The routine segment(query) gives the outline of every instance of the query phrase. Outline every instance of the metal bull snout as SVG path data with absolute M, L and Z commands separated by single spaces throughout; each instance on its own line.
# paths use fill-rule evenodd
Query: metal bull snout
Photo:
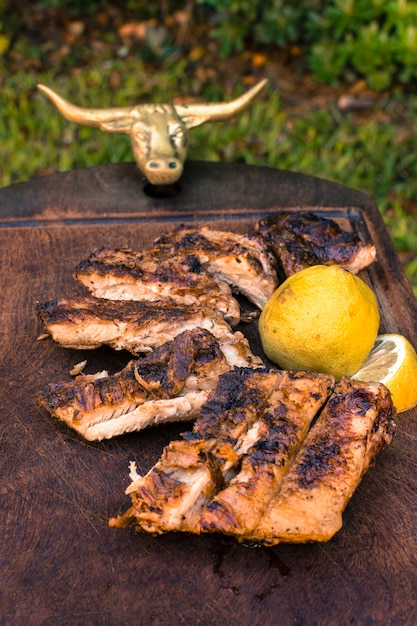
M 38 88 L 52 101 L 64 117 L 70 121 L 80 124 L 99 128 L 103 131 L 130 135 L 134 157 L 139 168 L 150 183 L 157 185 L 173 184 L 181 176 L 188 146 L 187 130 L 209 121 L 222 121 L 230 119 L 246 108 L 267 83 L 265 78 L 237 99 L 225 103 L 177 104 L 141 104 L 130 107 L 120 107 L 104 109 L 83 108 L 72 104 L 44 85 L 39 84 Z

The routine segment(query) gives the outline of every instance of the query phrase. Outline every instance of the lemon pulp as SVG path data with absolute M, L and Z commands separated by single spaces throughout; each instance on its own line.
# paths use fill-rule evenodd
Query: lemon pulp
M 365 362 L 359 371 L 351 377 L 363 381 L 371 381 L 380 382 L 386 385 L 391 393 L 393 403 L 398 412 L 402 412 L 412 408 L 417 405 L 417 355 L 415 349 L 404 336 L 396 334 L 383 334 L 377 336 L 374 346 Z

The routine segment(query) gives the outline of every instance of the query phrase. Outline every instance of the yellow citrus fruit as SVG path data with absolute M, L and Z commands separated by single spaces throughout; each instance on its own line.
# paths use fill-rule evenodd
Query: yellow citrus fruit
M 384 383 L 391 392 L 393 403 L 398 412 L 402 412 L 412 408 L 417 405 L 417 355 L 415 349 L 407 339 L 401 335 L 395 334 L 382 334 L 377 337 L 374 346 L 362 367 L 352 378 L 364 381 L 372 381 Z
M 311 370 L 334 375 L 338 380 L 343 376 L 350 376 L 359 370 L 373 346 L 378 332 L 380 318 L 377 300 L 373 291 L 364 281 L 347 270 L 339 266 L 315 265 L 297 272 L 280 285 L 267 302 L 259 318 L 259 330 L 262 346 L 267 357 L 282 368 L 292 370 Z

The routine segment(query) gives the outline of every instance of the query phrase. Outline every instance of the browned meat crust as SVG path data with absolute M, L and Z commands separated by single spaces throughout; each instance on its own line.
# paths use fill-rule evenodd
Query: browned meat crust
M 320 264 L 337 264 L 345 267 L 355 274 L 372 263 L 376 257 L 376 249 L 372 244 L 363 244 L 357 234 L 343 230 L 334 220 L 318 216 L 311 212 L 282 212 L 270 216 L 258 222 L 253 233 L 267 243 L 282 265 L 286 277 L 308 266 Z
M 132 498 L 132 507 L 121 517 L 110 521 L 111 526 L 122 527 L 134 522 L 136 529 L 158 534 L 175 530 L 194 532 L 198 527 L 202 508 L 221 487 L 228 472 L 233 472 L 240 460 L 230 443 L 214 440 L 197 439 L 189 441 L 173 441 L 164 449 L 161 460 L 146 477 L 138 479 L 128 490 Z
M 265 406 L 257 412 L 257 419 L 238 448 L 243 454 L 239 471 L 229 484 L 212 499 L 203 512 L 200 521 L 200 530 L 220 532 L 237 536 L 243 535 L 247 536 L 251 531 L 255 531 L 271 494 L 277 491 L 282 480 L 300 447 L 314 418 L 325 402 L 334 383 L 332 377 L 306 375 L 302 373 L 285 373 L 278 385 L 271 385 Z M 270 374 L 262 382 L 270 385 L 272 382 Z
M 110 376 L 105 372 L 91 376 L 80 375 L 73 381 L 48 384 L 38 395 L 39 403 L 54 416 L 63 421 L 89 440 L 99 440 L 164 422 L 188 420 L 196 417 L 210 390 L 215 388 L 219 376 L 232 368 L 215 338 L 207 330 L 195 329 L 182 333 L 143 358 L 132 361 L 120 372 Z
M 101 248 L 77 266 L 75 276 L 95 296 L 112 300 L 145 300 L 150 301 L 170 299 L 184 306 L 198 305 L 215 309 L 221 312 L 228 323 L 235 325 L 240 321 L 240 308 L 229 287 L 226 283 L 211 276 L 203 267 L 198 257 L 191 254 L 172 256 L 168 253 L 156 248 L 141 252 L 126 248 L 120 249 Z
M 224 494 L 231 480 L 242 471 L 242 460 L 252 456 L 254 467 L 258 466 L 266 481 L 274 479 L 263 471 L 261 457 L 266 454 L 272 464 L 272 458 L 279 454 L 279 445 L 276 438 L 268 442 L 268 436 L 275 427 L 266 432 L 265 424 L 274 420 L 278 421 L 277 432 L 283 424 L 284 405 L 277 408 L 275 404 L 279 397 L 286 402 L 288 413 L 299 412 L 300 426 L 304 412 L 306 422 L 310 422 L 316 411 L 326 399 L 335 379 L 320 374 L 292 373 L 264 368 L 257 369 L 238 368 L 221 376 L 216 390 L 202 407 L 192 432 L 185 434 L 182 441 L 171 443 L 165 451 L 159 463 L 144 477 L 132 483 L 128 490 L 132 498 L 132 506 L 124 516 L 113 521 L 112 525 L 124 525 L 131 522 L 149 531 L 158 533 L 170 530 L 184 530 L 195 532 L 206 530 L 224 530 L 220 522 L 218 528 L 212 529 L 206 522 L 203 511 L 218 493 Z M 159 494 L 158 489 L 163 474 L 168 474 L 170 480 L 175 479 L 176 489 Z M 251 510 L 251 502 L 245 500 L 248 522 L 258 514 Z M 177 465 L 173 465 L 172 449 L 181 449 L 181 456 L 175 456 Z M 294 437 L 300 439 L 303 429 L 302 425 Z M 152 501 L 150 493 L 158 500 L 158 506 Z M 142 494 L 146 493 L 147 504 L 142 501 Z M 189 458 L 197 457 L 198 461 L 189 462 Z M 258 495 L 262 495 L 262 488 L 258 488 Z M 287 430 L 287 442 L 291 438 Z M 155 514 L 156 508 L 159 512 L 159 517 Z M 183 505 L 187 502 L 188 509 Z
M 127 350 L 136 355 L 153 350 L 158 346 L 170 340 L 183 331 L 198 328 L 209 330 L 219 341 L 233 343 L 237 337 L 220 312 L 203 306 L 191 305 L 186 306 L 170 300 L 161 301 L 118 301 L 88 296 L 86 297 L 62 298 L 38 303 L 38 315 L 45 329 L 57 343 L 66 348 L 81 349 L 94 349 L 106 344 L 117 350 Z M 242 347 L 245 340 L 241 338 Z
M 182 227 L 160 237 L 154 242 L 155 246 L 168 252 L 173 255 L 193 254 L 197 255 L 201 263 L 209 273 L 231 285 L 233 290 L 245 295 L 249 300 L 262 309 L 266 302 L 277 286 L 278 282 L 276 270 L 276 261 L 266 245 L 260 238 L 228 232 L 215 230 L 205 227 Z
M 306 373 L 279 372 L 263 368 L 258 370 L 238 369 L 221 376 L 217 388 L 202 407 L 192 432 L 186 433 L 180 441 L 171 443 L 165 450 L 159 462 L 143 477 L 136 477 L 128 489 L 133 505 L 121 516 L 110 520 L 111 527 L 122 527 L 132 522 L 138 530 L 159 533 L 175 530 L 191 532 L 224 532 L 234 536 L 240 541 L 246 540 L 271 545 L 281 542 L 327 541 L 340 529 L 343 511 L 363 475 L 379 451 L 391 442 L 395 428 L 393 419 L 394 411 L 388 389 L 377 383 L 361 383 L 347 379 L 341 380 L 325 405 L 334 381 L 331 377 Z M 324 408 L 308 431 L 316 412 L 324 403 Z
M 395 428 L 393 417 L 394 412 L 389 392 L 385 386 L 377 383 L 365 383 L 344 379 L 338 385 L 319 419 L 307 436 L 301 449 L 284 480 L 280 489 L 273 497 L 260 523 L 250 536 L 254 540 L 271 545 L 281 542 L 327 541 L 341 528 L 343 511 L 363 476 L 382 448 L 391 443 Z

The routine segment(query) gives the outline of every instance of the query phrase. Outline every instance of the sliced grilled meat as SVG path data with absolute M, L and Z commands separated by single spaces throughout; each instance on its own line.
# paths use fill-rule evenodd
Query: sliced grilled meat
M 169 252 L 155 248 L 141 252 L 126 248 L 117 249 L 101 248 L 77 266 L 75 276 L 91 293 L 97 297 L 113 300 L 141 300 L 152 301 L 169 299 L 186 306 L 197 305 L 219 310 L 229 324 L 236 325 L 240 318 L 240 308 L 228 284 L 211 276 L 204 268 L 196 255 L 189 254 L 172 256 Z
M 286 277 L 310 265 L 323 264 L 327 265 L 334 264 L 340 265 L 345 267 L 355 274 L 372 263 L 376 257 L 376 250 L 373 245 L 363 243 L 356 233 L 344 231 L 334 220 L 318 216 L 312 212 L 281 212 L 267 217 L 259 221 L 255 228 L 254 234 L 267 243 L 280 262 Z
M 263 377 L 262 383 L 271 384 L 266 404 L 258 411 L 256 420 L 239 444 L 238 453 L 243 453 L 240 469 L 235 478 L 211 500 L 203 512 L 200 521 L 200 530 L 220 532 L 237 536 L 246 535 L 251 531 L 255 531 L 272 494 L 277 491 L 282 480 L 303 442 L 313 420 L 325 402 L 334 384 L 334 380 L 331 376 L 311 375 L 286 372 L 277 385 L 273 385 L 272 375 L 268 374 Z
M 173 255 L 179 255 L 190 254 L 197 255 L 201 263 L 209 273 L 231 285 L 233 290 L 242 294 L 261 309 L 277 287 L 278 281 L 275 265 L 276 261 L 266 245 L 260 238 L 223 231 L 214 230 L 207 227 L 181 227 L 157 239 L 154 243 L 155 247 L 165 250 Z
M 236 343 L 236 338 L 232 330 L 219 311 L 196 305 L 183 305 L 171 300 L 150 302 L 146 301 L 118 301 L 89 296 L 85 297 L 62 298 L 38 304 L 38 314 L 46 331 L 51 335 L 54 341 L 67 348 L 80 349 L 94 349 L 104 344 L 108 345 L 117 350 L 127 350 L 136 355 L 153 350 L 158 346 L 172 339 L 181 332 L 197 327 L 209 330 L 221 343 Z M 239 341 L 245 361 L 240 364 L 247 364 L 246 358 L 250 358 L 249 345 L 239 335 Z
M 111 376 L 104 372 L 94 375 L 80 375 L 73 381 L 48 384 L 38 395 L 39 403 L 54 416 L 66 423 L 88 440 L 100 440 L 165 422 L 195 419 L 209 392 L 216 386 L 220 375 L 242 361 L 242 355 L 236 338 L 236 349 L 228 344 L 225 356 L 213 335 L 208 330 L 194 329 L 185 331 L 140 359 L 131 361 L 122 371 Z
M 250 529 L 254 524 L 259 511 L 252 509 L 257 496 L 266 498 L 275 478 L 273 466 L 277 459 L 285 466 L 285 443 L 290 444 L 292 453 L 318 408 L 323 404 L 334 381 L 332 377 L 316 374 L 287 373 L 262 367 L 257 369 L 238 368 L 221 376 L 216 390 L 202 407 L 192 432 L 185 434 L 183 440 L 171 443 L 165 450 L 160 461 L 145 477 L 138 477 L 127 490 L 132 499 L 132 507 L 122 516 L 111 521 L 112 526 L 122 526 L 132 522 L 140 529 L 156 533 L 177 530 L 196 532 L 203 530 L 223 531 L 228 527 L 236 528 L 237 521 L 242 517 L 242 532 L 245 528 L 245 509 Z M 253 462 L 253 484 L 255 484 L 255 467 L 259 472 L 257 487 L 252 491 L 243 487 L 238 510 L 228 509 L 228 505 L 239 497 L 235 475 L 244 482 L 242 465 L 250 455 Z M 285 433 L 280 452 L 276 440 L 269 443 L 265 425 L 275 418 L 278 430 Z M 284 426 L 283 407 L 276 404 L 286 399 L 289 422 L 299 413 L 292 426 Z M 217 512 L 218 525 L 212 525 L 213 520 L 202 511 Z M 233 485 L 230 503 L 225 495 L 229 484 Z M 213 500 L 218 492 L 221 498 Z M 223 504 L 223 515 L 220 510 Z
M 282 542 L 328 541 L 342 527 L 342 514 L 360 481 L 380 450 L 391 443 L 395 428 L 393 417 L 393 408 L 389 392 L 384 385 L 377 383 L 364 383 L 344 378 L 338 385 L 320 417 L 307 436 L 301 449 L 283 480 L 280 490 L 274 494 L 262 519 L 249 536 L 253 540 L 272 545 Z
M 247 540 L 266 545 L 274 545 L 281 542 L 327 541 L 341 528 L 343 510 L 370 464 L 381 449 L 391 442 L 395 429 L 393 405 L 387 387 L 377 383 L 365 383 L 344 379 L 330 392 L 335 381 L 330 377 L 318 374 L 281 372 L 260 368 L 256 370 L 238 369 L 221 375 L 217 388 L 202 407 L 192 431 L 184 434 L 182 439 L 167 446 L 159 462 L 144 477 L 135 477 L 127 491 L 132 501 L 131 507 L 122 515 L 110 520 L 111 527 L 123 527 L 132 522 L 138 531 L 161 533 L 169 531 L 206 532 L 226 532 L 241 541 Z M 306 435 L 315 413 L 324 404 L 323 408 Z
M 159 534 L 170 531 L 179 531 L 198 532 L 199 523 L 202 509 L 224 483 L 224 476 L 238 467 L 239 459 L 230 443 L 214 439 L 192 439 L 171 442 L 164 450 L 161 459 L 146 476 L 137 478 L 125 492 L 131 495 L 132 505 L 122 516 L 110 520 L 110 526 L 121 528 L 132 522 L 138 530 Z

